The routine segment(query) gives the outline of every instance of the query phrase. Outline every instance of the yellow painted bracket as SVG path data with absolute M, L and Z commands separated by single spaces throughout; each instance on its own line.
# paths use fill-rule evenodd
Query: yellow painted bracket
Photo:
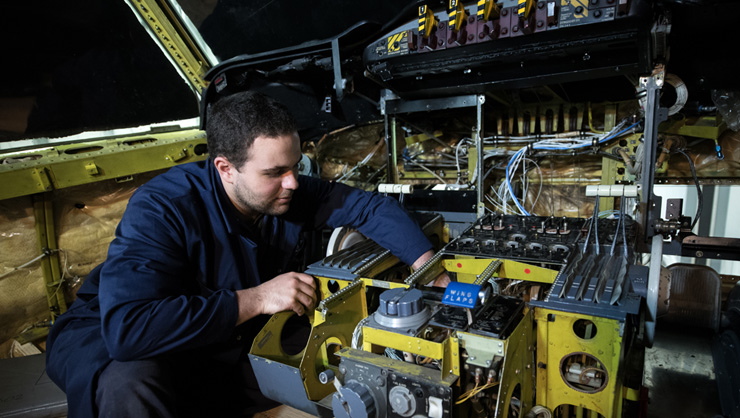
M 187 155 L 187 151 L 188 150 L 181 147 L 179 148 L 173 148 L 169 150 L 168 151 L 165 157 L 165 160 L 168 160 L 174 162 L 178 162 L 184 159 L 189 155 Z
M 502 264 L 496 277 L 508 279 L 523 280 L 535 282 L 552 284 L 557 276 L 558 271 L 544 268 L 524 263 L 511 260 L 502 259 Z M 450 259 L 444 261 L 445 269 L 449 272 L 459 273 L 471 275 L 480 275 L 490 264 L 493 259 Z
M 444 132 L 438 131 L 433 132 L 433 137 L 425 133 L 409 136 L 404 138 L 407 145 L 408 146 L 418 143 L 426 141 L 434 137 L 438 138 L 442 136 Z
M 29 189 L 38 192 L 49 191 L 52 189 L 51 184 L 49 177 L 48 172 L 45 167 L 37 167 L 39 168 L 32 169 L 30 173 L 31 175 L 31 182 L 34 183 L 36 187 L 32 187 Z
M 363 327 L 363 350 L 367 352 L 373 352 L 373 347 L 375 346 L 391 348 L 440 360 L 442 363 L 441 367 L 442 371 L 441 378 L 444 379 L 451 375 L 460 376 L 459 342 L 457 337 L 451 337 L 446 339 L 440 343 L 429 341 L 419 337 L 410 336 L 375 328 Z
M 711 116 L 701 116 L 703 117 L 686 118 L 679 120 L 674 120 L 670 119 L 660 124 L 659 129 L 659 133 L 675 134 L 699 138 L 703 138 L 717 140 L 720 136 L 727 128 L 726 122 L 723 121 L 721 117 Z
M 635 389 L 624 386 L 623 389 L 623 398 L 630 401 L 636 401 L 634 402 L 640 401 L 640 391 L 639 389 Z
M 100 174 L 100 172 L 96 164 L 92 161 L 85 163 L 85 169 L 87 173 L 91 176 L 95 176 L 99 174 Z

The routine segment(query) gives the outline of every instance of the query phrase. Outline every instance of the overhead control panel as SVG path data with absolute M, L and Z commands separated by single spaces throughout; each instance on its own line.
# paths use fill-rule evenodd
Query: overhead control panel
M 653 57 L 650 51 L 662 49 L 652 45 L 658 37 L 650 35 L 653 11 L 647 2 L 638 0 L 481 0 L 476 3 L 450 0 L 446 9 L 433 11 L 428 5 L 419 6 L 418 19 L 400 26 L 369 45 L 364 52 L 364 63 L 369 71 L 401 96 L 412 97 L 444 93 L 480 93 L 492 85 L 543 83 L 545 77 L 558 81 L 613 75 L 624 73 L 649 71 Z

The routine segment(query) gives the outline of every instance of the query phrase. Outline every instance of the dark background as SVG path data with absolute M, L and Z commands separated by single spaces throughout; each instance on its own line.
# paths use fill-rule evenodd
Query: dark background
M 64 2 L 33 0 L 22 2 L 4 2 L 0 7 L 0 24 L 3 57 L 0 69 L 0 141 L 49 136 L 62 136 L 89 130 L 106 130 L 195 117 L 199 112 L 195 95 L 144 30 L 124 0 Z M 416 8 L 420 2 L 391 0 L 375 1 L 266 1 L 183 1 L 183 9 L 191 14 L 219 59 L 283 48 L 309 41 L 329 38 L 361 20 L 367 20 L 391 28 L 416 17 Z M 668 71 L 679 75 L 689 88 L 690 99 L 707 102 L 712 88 L 740 89 L 738 49 L 740 31 L 735 20 L 740 10 L 740 1 L 684 1 L 672 0 L 652 4 L 669 8 L 673 16 L 670 57 Z M 587 85 L 583 89 L 576 86 L 571 91 L 575 94 L 594 90 Z M 433 8 L 441 8 L 446 2 L 426 2 Z

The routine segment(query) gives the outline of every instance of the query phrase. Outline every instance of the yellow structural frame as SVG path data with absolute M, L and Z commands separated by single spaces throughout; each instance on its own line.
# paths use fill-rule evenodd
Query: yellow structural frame
M 726 122 L 722 120 L 721 116 L 704 116 L 696 118 L 670 119 L 662 123 L 659 127 L 659 133 L 683 135 L 698 138 L 703 138 L 717 140 L 727 128 Z
M 62 272 L 60 267 L 59 256 L 57 249 L 54 221 L 54 216 L 52 203 L 48 194 L 34 195 L 33 206 L 37 236 L 37 243 L 40 253 L 49 254 L 40 261 L 45 286 L 44 287 L 47 300 L 51 314 L 51 321 L 54 322 L 58 316 L 65 312 L 67 309 L 64 293 L 61 288 L 63 283 Z
M 619 168 L 624 168 L 624 162 L 602 157 L 602 163 L 601 184 L 609 184 L 607 185 L 617 184 L 617 180 L 624 180 L 625 174 L 618 175 Z M 614 128 L 617 122 L 617 104 L 610 104 L 605 106 L 604 130 L 609 131 Z M 600 199 L 600 207 L 604 210 L 608 210 L 614 208 L 614 197 L 605 197 Z M 592 115 L 590 104 L 589 107 L 588 113 L 589 117 L 589 126 L 592 122 L 591 113 Z
M 500 260 L 502 264 L 498 271 L 494 276 L 500 278 L 520 280 L 552 284 L 557 276 L 558 271 L 536 266 L 529 264 L 506 259 L 501 259 L 483 258 L 479 259 L 467 258 L 456 258 L 443 260 L 445 271 L 458 273 L 458 281 L 471 283 L 475 281 L 475 276 L 479 275 L 495 260 Z
M 623 356 L 623 323 L 613 319 L 540 308 L 535 308 L 535 318 L 537 325 L 537 389 L 536 396 L 537 404 L 544 406 L 553 411 L 562 405 L 570 405 L 577 409 L 590 410 L 609 418 L 621 417 L 623 399 L 625 392 L 623 385 L 623 370 L 620 370 L 620 361 Z M 578 390 L 566 383 L 561 373 L 561 361 L 571 355 L 584 353 L 596 358 L 604 367 L 608 374 L 606 384 L 602 390 L 592 393 Z M 574 330 L 574 324 L 579 320 L 591 321 L 596 330 L 594 337 L 586 340 L 578 336 Z
M 387 347 L 440 360 L 441 364 L 441 379 L 448 379 L 450 375 L 459 376 L 460 372 L 459 341 L 456 336 L 451 336 L 440 343 L 429 341 L 419 337 L 415 337 L 375 328 L 363 327 L 363 350 L 369 352 L 373 352 L 374 346 Z
M 207 159 L 204 148 L 201 154 L 196 154 L 196 145 L 206 146 L 205 132 L 195 129 L 165 133 L 140 134 L 112 139 L 102 139 L 31 150 L 0 154 L 0 160 L 12 160 L 16 162 L 0 164 L 0 180 L 5 185 L 0 190 L 0 200 L 39 193 L 111 179 L 120 179 L 137 174 L 168 168 L 183 163 Z
M 203 79 L 210 66 L 207 60 L 192 40 L 171 8 L 162 0 L 127 0 L 131 7 L 151 29 L 160 43 L 174 61 L 197 92 L 201 91 L 209 84 Z
M 496 409 L 496 418 L 510 417 L 509 409 L 517 384 L 520 390 L 521 411 L 528 411 L 535 405 L 531 403 L 535 395 L 535 367 L 534 363 L 535 337 L 533 330 L 533 321 L 532 312 L 528 311 L 515 329 L 506 340 L 504 364 L 501 370 L 499 394 L 499 403 Z
M 356 282 L 343 282 L 342 293 L 336 292 L 330 303 L 326 303 L 326 310 L 317 309 L 309 315 L 313 327 L 306 345 L 302 351 L 293 355 L 286 354 L 281 345 L 282 329 L 289 318 L 294 315 L 293 311 L 274 314 L 256 337 L 250 351 L 250 354 L 299 370 L 309 400 L 318 401 L 335 391 L 334 386 L 320 384 L 318 372 L 332 368 L 329 356 L 333 356 L 333 352 L 329 352 L 328 346 L 333 343 L 338 347 L 350 347 L 353 332 L 358 322 L 368 316 L 364 287 L 361 282 L 353 286 L 349 285 Z
M 520 391 L 521 410 L 525 412 L 533 407 L 534 395 L 534 382 L 535 378 L 534 363 L 535 336 L 533 329 L 533 319 L 532 312 L 528 311 L 512 333 L 504 340 L 482 336 L 465 332 L 457 332 L 461 346 L 466 350 L 468 357 L 466 364 L 481 367 L 490 367 L 490 362 L 495 357 L 503 357 L 503 363 L 498 377 L 499 383 L 497 395 L 498 402 L 496 409 L 495 417 L 508 417 L 511 400 L 518 384 Z

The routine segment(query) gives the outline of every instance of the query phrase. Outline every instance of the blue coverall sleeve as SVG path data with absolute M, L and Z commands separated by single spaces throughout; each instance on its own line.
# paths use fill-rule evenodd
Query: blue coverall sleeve
M 405 263 L 410 265 L 421 255 L 432 248 L 432 245 L 416 223 L 398 203 L 392 198 L 364 191 L 338 183 L 333 183 L 302 177 L 301 187 L 296 191 L 308 197 L 315 196 L 306 200 L 312 202 L 311 213 L 317 214 L 315 221 L 319 227 L 327 226 L 332 227 L 351 226 L 390 251 Z M 305 211 L 310 208 L 301 208 Z
M 189 289 L 194 281 L 189 266 L 184 226 L 186 222 L 164 195 L 140 194 L 134 194 L 116 232 L 116 236 L 109 249 L 108 257 L 101 271 L 99 296 L 102 321 L 102 333 L 107 348 L 112 358 L 122 361 L 146 358 L 167 352 L 196 348 L 228 339 L 236 325 L 238 309 L 234 292 L 230 290 L 219 290 L 205 297 Z

